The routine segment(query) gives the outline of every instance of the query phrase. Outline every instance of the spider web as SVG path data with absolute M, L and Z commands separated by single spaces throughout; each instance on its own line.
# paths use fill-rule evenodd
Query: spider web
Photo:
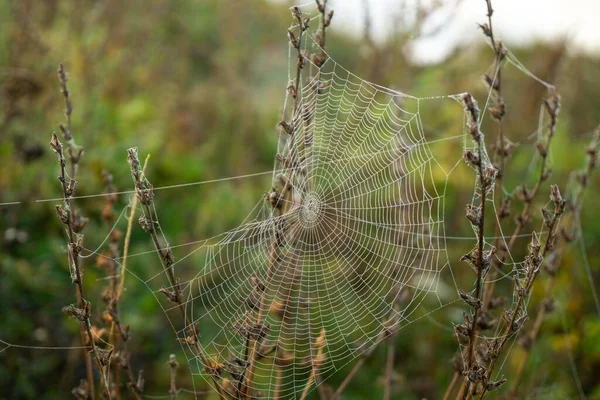
M 424 308 L 440 309 L 456 302 L 458 288 L 448 256 L 444 218 L 449 176 L 461 161 L 461 154 L 449 161 L 436 156 L 436 149 L 448 141 L 462 141 L 464 150 L 472 148 L 466 132 L 467 112 L 463 126 L 457 126 L 455 135 L 440 137 L 425 131 L 421 116 L 426 103 L 435 111 L 440 102 L 458 102 L 463 107 L 461 94 L 418 98 L 368 82 L 346 70 L 330 56 L 321 67 L 312 63 L 309 54 L 319 49 L 310 31 L 305 34 L 306 65 L 295 108 L 287 91 L 283 115 L 294 127 L 292 134 L 279 127 L 279 142 L 272 177 L 275 188 L 290 185 L 290 196 L 285 199 L 287 212 L 279 216 L 264 199 L 258 201 L 244 222 L 235 229 L 191 245 L 175 245 L 177 275 L 187 279 L 181 283 L 188 320 L 200 326 L 201 346 L 213 360 L 231 360 L 222 366 L 230 376 L 247 373 L 248 366 L 235 362 L 245 359 L 252 328 L 261 336 L 261 356 L 256 362 L 252 390 L 261 392 L 264 398 L 295 398 L 302 391 L 320 350 L 325 356 L 320 359 L 316 384 L 339 371 L 345 365 L 372 349 L 379 341 L 432 313 Z M 129 271 L 153 291 L 178 338 L 187 335 L 174 306 L 159 293 L 167 281 L 163 272 L 148 277 Z M 209 377 L 192 347 L 182 344 L 192 376 Z M 553 87 L 532 74 L 509 52 L 507 61 L 547 88 Z M 522 273 L 522 263 L 515 262 L 509 253 L 507 263 L 512 269 L 498 279 L 506 279 L 513 273 Z M 452 286 L 452 295 L 440 295 L 442 283 Z M 545 122 L 541 111 L 538 130 L 531 136 L 539 137 Z M 472 204 L 481 200 L 476 182 Z M 292 46 L 289 50 L 290 68 L 296 59 Z M 290 71 L 286 87 L 295 84 Z M 158 224 L 165 246 L 169 242 Z M 2 342 L 7 348 L 20 346 Z M 264 320 L 256 318 L 262 309 Z M 316 13 L 303 8 L 307 15 Z M 495 78 L 499 70 L 489 73 Z
M 202 346 L 213 360 L 244 360 L 248 351 L 249 331 L 259 329 L 261 348 L 266 354 L 256 361 L 252 389 L 271 399 L 275 389 L 281 398 L 293 398 L 302 390 L 317 355 L 317 337 L 325 335 L 322 352 L 326 355 L 319 365 L 319 376 L 327 377 L 389 335 L 423 317 L 418 308 L 429 297 L 439 307 L 445 305 L 437 294 L 440 275 L 448 266 L 443 220 L 445 190 L 448 173 L 436 160 L 424 131 L 420 113 L 422 99 L 375 85 L 352 74 L 330 57 L 319 68 L 306 56 L 306 71 L 311 78 L 300 80 L 297 104 L 294 108 L 288 92 L 284 115 L 291 115 L 294 131 L 290 134 L 281 128 L 273 182 L 280 189 L 289 182 L 291 195 L 285 200 L 288 211 L 279 216 L 264 200 L 247 219 L 247 223 L 183 255 L 180 261 L 194 254 L 195 275 L 182 284 L 190 321 L 200 326 Z M 198 360 L 192 346 L 185 350 L 193 374 L 203 374 L 205 366 Z M 232 376 L 247 373 L 247 367 L 231 362 L 223 366 Z M 144 282 L 157 293 L 165 282 L 161 273 Z M 308 32 L 305 41 L 306 53 L 318 47 Z M 277 369 L 286 379 L 276 380 Z M 186 336 L 182 326 L 177 332 L 178 336 Z M 456 100 L 453 95 L 437 99 Z M 164 307 L 168 315 L 175 307 Z M 260 311 L 264 319 L 256 319 Z M 180 268 L 178 274 L 187 276 Z
M 274 188 L 290 187 L 290 195 L 283 198 L 287 211 L 280 216 L 264 199 L 257 203 L 242 225 L 182 252 L 175 264 L 179 276 L 192 277 L 181 283 L 189 322 L 200 327 L 202 348 L 212 360 L 219 361 L 225 376 L 238 377 L 249 373 L 248 354 L 252 352 L 252 342 L 259 342 L 251 390 L 267 398 L 297 398 L 318 361 L 317 384 L 376 346 L 379 341 L 430 314 L 423 305 L 440 309 L 457 301 L 456 295 L 440 297 L 441 274 L 448 272 L 444 282 L 453 284 L 455 294 L 458 290 L 448 258 L 444 224 L 446 189 L 450 173 L 461 163 L 461 153 L 451 162 L 441 162 L 434 154 L 435 145 L 448 140 L 463 140 L 463 150 L 472 149 L 465 126 L 469 124 L 467 112 L 457 135 L 444 138 L 427 137 L 421 118 L 423 103 L 453 101 L 464 107 L 462 94 L 430 97 L 416 97 L 368 82 L 346 70 L 329 55 L 323 66 L 314 65 L 309 55 L 321 50 L 310 31 L 305 34 L 303 54 L 306 63 L 295 105 L 288 88 L 283 115 L 291 121 L 292 133 L 281 127 L 273 177 Z M 186 337 L 187 327 L 182 326 L 175 307 L 161 296 L 166 279 L 163 272 L 141 280 L 154 292 L 178 337 Z M 182 345 L 192 375 L 209 378 L 205 367 L 192 345 Z M 529 72 L 511 55 L 507 60 L 547 88 L 552 87 Z M 511 271 L 498 279 L 507 279 L 513 272 L 522 273 L 522 263 L 513 262 L 509 253 Z M 295 50 L 289 46 L 289 66 L 294 68 Z M 236 389 L 221 381 L 222 389 L 235 396 Z M 287 88 L 295 85 L 294 73 L 290 67 Z M 473 205 L 482 197 L 476 180 Z M 536 136 L 541 136 L 544 122 L 542 113 Z M 492 165 L 486 153 L 482 162 Z M 158 224 L 166 247 L 169 243 Z

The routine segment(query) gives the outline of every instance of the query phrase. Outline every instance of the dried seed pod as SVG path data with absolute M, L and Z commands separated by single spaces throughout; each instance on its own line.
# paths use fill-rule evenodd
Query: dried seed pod
M 519 297 L 525 297 L 527 294 L 526 288 L 522 286 L 519 277 L 515 274 L 513 278 L 514 284 L 514 290 L 515 294 Z
M 292 136 L 293 132 L 293 127 L 285 121 L 281 120 L 278 125 L 282 127 L 285 132 L 289 135 Z
M 154 228 L 154 222 L 150 219 L 146 217 L 143 215 L 141 215 L 138 220 L 139 224 L 144 231 L 148 233 L 152 232 Z
M 330 10 L 327 15 L 326 21 L 324 23 L 324 27 L 328 27 L 331 23 L 332 17 L 333 19 L 334 11 L 335 10 Z
M 492 37 L 492 32 L 488 24 L 486 23 L 482 24 L 477 24 L 482 30 L 485 36 L 490 37 Z M 487 74 L 486 77 L 488 77 Z
M 480 165 L 480 161 L 478 156 L 471 151 L 467 150 L 463 153 L 463 157 L 466 163 L 473 166 L 478 166 Z
M 77 400 L 88 400 L 89 398 L 89 386 L 86 379 L 81 379 L 80 382 L 79 386 L 76 387 L 72 389 L 71 393 L 75 398 Z
M 481 300 L 474 297 L 466 293 L 461 290 L 459 290 L 459 295 L 463 301 L 464 301 L 471 307 L 475 309 L 477 309 L 481 308 L 482 304 Z
M 465 340 L 468 342 L 470 337 L 471 331 L 471 330 L 470 326 L 463 324 L 453 324 L 453 327 L 456 335 L 458 336 L 461 341 Z
M 63 312 L 64 312 L 73 317 L 83 322 L 84 321 L 88 320 L 91 314 L 91 306 L 90 302 L 84 300 L 84 304 L 82 308 L 79 308 L 72 304 L 63 308 Z
M 507 379 L 505 378 L 502 379 L 494 382 L 488 382 L 485 386 L 486 390 L 489 391 L 493 391 L 499 388 L 505 383 L 507 382 Z
M 271 192 L 269 192 L 265 193 L 265 199 L 270 203 L 273 208 L 279 209 L 283 207 L 284 201 L 282 194 L 274 187 L 273 186 Z
M 470 221 L 473 226 L 479 227 L 479 226 L 481 222 L 481 207 L 477 207 L 471 204 L 467 204 L 466 209 L 466 218 Z
M 175 303 L 179 303 L 179 301 L 177 293 L 175 291 L 171 291 L 167 289 L 164 287 L 163 286 L 160 290 L 160 292 L 164 294 L 166 298 Z
M 65 207 L 58 205 L 56 207 L 57 214 L 61 222 L 66 225 L 67 224 L 69 224 L 69 213 Z

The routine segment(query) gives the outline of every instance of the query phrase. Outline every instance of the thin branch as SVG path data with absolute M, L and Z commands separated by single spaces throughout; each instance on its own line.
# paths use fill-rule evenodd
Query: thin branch
M 176 356 L 172 353 L 169 358 L 169 362 L 168 363 L 170 367 L 170 385 L 169 394 L 171 395 L 171 399 L 175 400 L 177 398 L 177 394 L 178 394 L 176 382 L 177 374 L 177 369 L 179 368 L 179 364 L 176 359 Z
M 147 180 L 141 169 L 138 155 L 137 148 L 130 148 L 128 151 L 128 160 L 136 190 L 136 194 L 143 208 L 143 215 L 139 221 L 143 230 L 150 234 L 152 241 L 161 261 L 161 264 L 169 280 L 171 290 L 164 288 L 161 291 L 169 300 L 177 305 L 182 315 L 184 322 L 184 327 L 187 332 L 187 337 L 179 339 L 180 341 L 193 347 L 208 373 L 220 398 L 224 400 L 226 398 L 222 391 L 218 381 L 219 373 L 219 365 L 208 357 L 200 345 L 198 327 L 189 321 L 182 298 L 180 283 L 179 279 L 175 276 L 173 267 L 174 259 L 172 251 L 167 242 L 164 248 L 160 243 L 156 229 L 157 223 L 150 208 L 153 203 L 154 197 L 153 187 Z
M 484 373 L 482 381 L 483 389 L 478 399 L 482 399 L 488 391 L 493 390 L 506 381 L 490 382 L 489 380 L 492 374 L 496 362 L 511 334 L 519 331 L 525 321 L 526 316 L 521 314 L 526 305 L 526 299 L 528 299 L 537 276 L 540 270 L 542 263 L 554 245 L 559 221 L 565 209 L 566 201 L 563 199 L 557 186 L 553 184 L 550 198 L 554 205 L 554 212 L 544 221 L 548 229 L 548 234 L 543 248 L 540 252 L 541 247 L 536 233 L 533 232 L 528 255 L 525 261 L 526 277 L 523 285 L 517 276 L 515 276 L 515 294 L 518 298 L 517 304 L 513 311 L 509 311 L 505 312 L 504 317 L 505 326 L 499 341 L 494 341 L 490 349 L 491 359 Z
M 394 334 L 397 330 L 396 325 L 398 321 L 397 316 L 391 315 L 387 320 L 383 321 L 382 328 L 375 341 L 376 344 L 366 349 L 361 351 L 359 360 L 357 362 L 346 376 L 340 385 L 339 385 L 331 399 L 336 399 L 340 398 L 342 393 L 348 386 L 367 360 L 369 359 L 379 344 L 383 343 L 385 339 Z
M 81 156 L 83 152 L 83 148 L 76 145 L 71 132 L 71 123 L 72 105 L 67 84 L 68 78 L 63 65 L 59 64 L 58 73 L 61 90 L 65 103 L 65 114 L 67 118 L 67 127 L 61 124 L 60 128 L 67 145 L 67 151 L 71 173 L 67 177 L 66 168 L 67 163 L 63 147 L 55 132 L 53 132 L 50 146 L 57 155 L 60 168 L 60 174 L 58 178 L 62 187 L 64 205 L 56 207 L 59 219 L 66 226 L 69 242 L 67 248 L 68 258 L 72 276 L 72 281 L 76 285 L 77 307 L 72 305 L 65 308 L 66 313 L 79 319 L 81 326 L 81 334 L 83 345 L 86 345 L 86 334 L 101 375 L 105 393 L 110 396 L 110 392 L 104 376 L 104 368 L 110 357 L 110 351 L 102 357 L 95 343 L 90 320 L 91 314 L 91 305 L 85 298 L 83 287 L 83 275 L 81 269 L 79 256 L 83 246 L 83 237 L 81 233 L 87 221 L 75 212 L 73 197 L 75 192 L 77 167 Z M 84 350 L 89 393 L 91 399 L 95 399 L 93 371 L 89 354 Z
M 346 376 L 335 392 L 333 398 L 339 398 L 339 397 L 362 367 L 367 358 L 362 356 L 358 361 L 353 367 L 351 371 Z
M 124 244 L 123 257 L 121 268 L 119 283 L 117 290 L 116 298 L 117 302 L 120 298 L 124 288 L 125 276 L 127 265 L 131 236 L 135 215 L 137 208 L 138 197 L 134 196 L 131 201 L 130 210 L 126 232 Z M 146 157 L 142 170 L 142 173 L 145 173 L 146 169 L 150 157 L 150 153 Z
M 568 203 L 569 205 L 562 230 L 561 241 L 555 247 L 552 256 L 546 266 L 546 269 L 549 274 L 547 281 L 543 300 L 541 302 L 532 328 L 523 339 L 523 345 L 525 353 L 521 358 L 513 382 L 512 387 L 507 398 L 514 399 L 523 376 L 525 366 L 532 349 L 534 343 L 538 336 L 546 314 L 552 311 L 554 307 L 554 303 L 552 295 L 552 291 L 557 278 L 558 271 L 561 265 L 562 257 L 569 243 L 576 238 L 570 236 L 569 232 L 573 231 L 571 227 L 579 222 L 579 213 L 581 209 L 583 201 L 583 196 L 590 180 L 593 172 L 598 166 L 598 155 L 600 151 L 600 126 L 598 126 L 587 150 L 587 159 L 585 168 L 576 175 L 577 188 L 575 193 Z
M 311 372 L 300 398 L 300 400 L 305 400 L 313 383 L 316 381 L 316 377 L 319 371 L 325 360 L 324 348 L 326 344 L 325 331 L 326 330 L 322 329 L 314 344 L 316 351 L 316 356 L 313 358 L 311 358 Z
M 294 84 L 289 86 L 288 91 L 292 97 L 293 103 L 291 123 L 283 121 L 279 124 L 284 132 L 290 136 L 289 150 L 294 148 L 295 134 L 297 129 L 295 115 L 297 114 L 300 103 L 299 96 L 301 77 L 305 62 L 305 57 L 302 51 L 302 45 L 305 33 L 309 28 L 310 19 L 303 17 L 301 10 L 297 7 L 292 7 L 292 13 L 297 23 L 297 29 L 293 26 L 288 29 L 288 36 L 290 44 L 296 51 L 297 55 L 296 71 Z M 283 241 L 283 232 L 281 228 L 282 221 L 277 221 L 274 226 L 273 241 L 269 252 L 267 273 L 264 284 L 265 290 L 261 293 L 254 324 L 254 328 L 262 332 L 264 328 L 263 324 L 270 305 L 266 301 L 273 277 L 278 267 L 281 257 L 281 245 Z M 247 338 L 246 360 L 249 366 L 242 373 L 240 383 L 240 391 L 243 398 L 247 398 L 252 388 L 260 343 L 260 333 L 254 341 Z M 292 182 L 292 168 L 287 167 L 285 173 L 285 183 L 280 193 L 275 187 L 266 197 L 274 209 L 275 214 L 284 215 L 288 212 L 291 201 L 293 187 Z M 291 157 L 295 157 L 293 153 L 286 156 L 290 158 L 288 165 L 292 165 L 296 162 Z
M 482 133 L 479 127 L 479 109 L 475 100 L 470 94 L 465 94 L 463 99 L 469 120 L 468 128 L 476 148 L 477 155 L 467 150 L 464 156 L 466 161 L 476 169 L 481 199 L 479 207 L 467 206 L 467 218 L 476 229 L 477 235 L 477 247 L 474 253 L 463 256 L 462 260 L 467 261 L 476 270 L 477 276 L 475 284 L 475 297 L 467 303 L 474 309 L 472 317 L 466 319 L 464 332 L 468 337 L 467 360 L 465 368 L 466 375 L 460 397 L 466 399 L 472 381 L 467 377 L 476 369 L 475 360 L 475 348 L 477 324 L 481 306 L 482 288 L 483 277 L 489 268 L 490 256 L 494 250 L 484 253 L 485 238 L 484 233 L 486 210 L 486 204 L 489 190 L 495 177 L 496 171 L 492 166 L 486 164 L 485 146 Z M 459 324 L 455 329 L 464 326 Z
M 387 340 L 388 345 L 387 354 L 385 374 L 384 383 L 384 393 L 383 400 L 390 400 L 392 392 L 392 386 L 394 371 L 395 344 L 396 334 L 395 331 Z

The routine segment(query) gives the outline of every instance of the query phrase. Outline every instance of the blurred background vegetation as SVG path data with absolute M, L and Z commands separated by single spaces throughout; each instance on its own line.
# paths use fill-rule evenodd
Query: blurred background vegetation
M 206 180 L 271 170 L 277 142 L 276 125 L 280 119 L 287 75 L 287 29 L 291 20 L 287 5 L 258 0 L 231 1 L 101 0 L 2 0 L 0 6 L 0 202 L 21 202 L 0 207 L 0 340 L 23 347 L 0 345 L 0 399 L 39 399 L 66 398 L 85 373 L 80 350 L 39 349 L 35 348 L 79 346 L 78 324 L 60 311 L 76 299 L 64 253 L 66 241 L 52 202 L 38 203 L 34 200 L 61 197 L 56 160 L 48 146 L 51 133 L 63 119 L 64 108 L 56 77 L 57 64 L 62 61 L 68 70 L 74 107 L 73 131 L 77 141 L 86 148 L 77 188 L 80 195 L 105 191 L 102 170 L 112 172 L 117 190 L 132 190 L 125 149 L 138 145 L 141 155 L 151 154 L 147 173 L 155 186 Z M 578 398 L 576 377 L 588 398 L 600 398 L 600 321 L 589 287 L 600 282 L 599 175 L 590 184 L 582 216 L 585 253 L 593 276 L 587 274 L 579 242 L 567 254 L 555 293 L 562 310 L 547 317 L 542 337 L 536 342 L 522 387 L 525 398 Z M 389 39 L 375 42 L 366 34 L 333 29 L 328 37 L 328 51 L 337 62 L 365 79 L 418 96 L 471 92 L 483 103 L 488 92 L 480 79 L 493 62 L 494 53 L 484 45 L 457 48 L 441 65 L 420 65 L 411 61 L 409 43 L 419 35 L 418 24 L 405 22 Z M 552 152 L 553 174 L 550 181 L 564 188 L 571 172 L 583 166 L 585 148 L 600 117 L 600 57 L 578 53 L 565 41 L 535 44 L 513 50 L 535 75 L 556 85 L 564 103 Z M 158 193 L 157 204 L 162 225 L 172 243 L 184 243 L 213 236 L 238 225 L 271 184 L 269 175 Z M 457 346 L 450 322 L 461 318 L 459 305 L 441 310 L 402 330 L 397 339 L 395 397 L 440 399 L 452 374 L 451 361 Z M 168 355 L 181 349 L 152 292 L 132 276 L 128 276 L 121 311 L 133 334 L 129 344 L 134 370 L 145 369 L 147 395 L 167 395 L 169 378 Z M 546 89 L 513 67 L 506 67 L 503 90 L 508 109 L 505 126 L 509 138 L 520 145 L 512 157 L 506 180 L 506 190 L 511 191 L 531 172 L 534 140 L 528 138 L 537 128 L 540 108 Z M 464 167 L 451 176 L 446 199 L 446 233 L 455 237 L 472 235 L 462 209 L 472 196 L 473 175 Z M 379 348 L 344 394 L 349 399 L 380 397 L 385 351 Z M 96 249 L 111 229 L 102 219 L 103 198 L 77 201 L 84 215 L 91 219 L 86 230 L 86 248 Z M 462 116 L 455 105 L 424 115 L 425 133 L 444 137 L 462 133 L 448 130 L 448 126 L 460 126 Z M 85 260 L 85 287 L 98 316 L 106 271 L 96 267 L 93 257 Z M 468 288 L 473 279 L 470 268 L 457 260 L 474 242 L 461 241 L 450 249 L 451 262 L 461 288 Z M 144 277 L 160 270 L 157 257 L 132 257 L 129 268 Z M 137 228 L 132 239 L 132 254 L 151 250 L 149 238 Z M 442 149 L 453 163 L 461 157 L 462 144 L 454 141 Z M 503 371 L 508 378 L 519 357 L 520 349 L 515 345 Z M 349 364 L 326 382 L 336 387 L 348 371 Z M 192 387 L 185 365 L 179 372 L 180 387 Z M 494 138 L 496 126 L 486 117 L 482 130 Z M 123 194 L 116 207 L 120 212 L 130 199 Z M 542 205 L 548 199 L 546 190 L 540 197 Z M 539 227 L 539 211 L 531 226 Z M 524 246 L 514 254 L 523 258 Z M 197 389 L 207 386 L 198 380 Z

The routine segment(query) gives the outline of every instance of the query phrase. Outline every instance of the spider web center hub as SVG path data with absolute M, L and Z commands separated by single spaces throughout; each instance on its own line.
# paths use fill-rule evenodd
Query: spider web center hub
M 301 217 L 304 227 L 314 227 L 318 223 L 322 216 L 323 210 L 322 202 L 320 198 L 317 193 L 312 192 L 308 192 L 304 197 L 301 212 Z

